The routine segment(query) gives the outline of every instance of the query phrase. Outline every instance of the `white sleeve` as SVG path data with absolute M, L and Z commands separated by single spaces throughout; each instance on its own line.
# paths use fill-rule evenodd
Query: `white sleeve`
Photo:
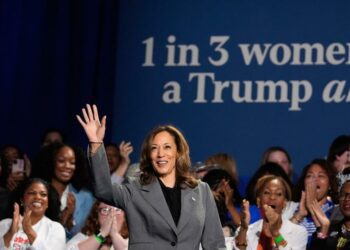
M 10 219 L 5 219 L 0 221 L 0 249 L 9 249 L 7 248 L 6 248 L 4 242 L 4 238 L 3 238 L 6 233 L 9 229 L 12 222 L 12 220 Z
M 77 234 L 71 239 L 67 242 L 66 246 L 66 250 L 79 250 L 78 244 L 83 241 L 87 239 L 89 237 L 81 233 L 79 233 Z
M 65 248 L 66 236 L 65 231 L 62 225 L 57 222 L 50 221 L 48 227 L 45 227 L 46 230 L 47 228 L 47 232 L 43 232 L 39 231 L 37 233 L 37 237 L 33 243 L 32 245 L 32 249 L 41 250 L 52 250 L 53 248 L 56 250 L 64 250 Z

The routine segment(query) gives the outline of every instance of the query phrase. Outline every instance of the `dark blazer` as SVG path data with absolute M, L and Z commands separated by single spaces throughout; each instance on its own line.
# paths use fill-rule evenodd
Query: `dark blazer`
M 175 224 L 159 183 L 157 179 L 148 185 L 141 185 L 139 180 L 133 180 L 121 185 L 112 185 L 111 182 L 108 164 L 104 147 L 102 145 L 97 152 L 90 159 L 91 167 L 94 179 L 94 190 L 97 198 L 124 210 L 126 214 L 129 231 L 129 250 L 165 250 L 169 249 L 188 250 L 198 250 L 200 243 L 204 250 L 210 250 L 225 249 L 225 242 L 216 206 L 210 188 L 206 183 L 200 182 L 197 187 L 193 188 L 186 187 L 181 190 L 181 212 L 178 225 Z
M 328 236 L 326 239 L 321 239 L 317 238 L 317 232 L 315 232 L 312 236 L 312 237 L 311 243 L 307 250 L 330 250 L 334 249 L 335 250 L 337 249 L 338 239 L 342 236 L 341 227 L 343 223 L 343 221 L 332 224 L 331 224 L 331 225 L 329 229 Z M 350 249 L 350 241 L 347 241 L 345 245 L 344 245 L 342 249 Z

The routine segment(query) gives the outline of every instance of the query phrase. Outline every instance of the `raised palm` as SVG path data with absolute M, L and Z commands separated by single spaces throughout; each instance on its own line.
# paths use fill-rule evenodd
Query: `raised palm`
M 101 121 L 100 122 L 97 106 L 93 104 L 92 109 L 88 103 L 85 108 L 82 109 L 83 119 L 78 115 L 76 115 L 77 119 L 84 129 L 87 136 L 90 142 L 102 142 L 104 138 L 105 134 L 106 126 L 106 116 L 103 117 Z

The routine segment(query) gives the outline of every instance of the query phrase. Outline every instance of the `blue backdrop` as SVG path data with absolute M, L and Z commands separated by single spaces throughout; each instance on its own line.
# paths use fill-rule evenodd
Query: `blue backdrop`
M 146 132 L 158 124 L 171 123 L 179 127 L 185 134 L 190 143 L 192 161 L 201 161 L 213 153 L 228 152 L 236 158 L 240 174 L 250 175 L 259 164 L 261 154 L 269 146 L 278 145 L 284 147 L 290 152 L 297 172 L 315 157 L 324 157 L 332 140 L 338 135 L 349 132 L 349 101 L 348 94 L 350 81 L 350 37 L 348 12 L 350 5 L 348 1 L 333 2 L 327 1 L 233 1 L 229 0 L 219 1 L 204 0 L 198 1 L 159 1 L 121 0 L 119 10 L 116 89 L 114 102 L 113 133 L 119 139 L 126 138 L 138 146 Z

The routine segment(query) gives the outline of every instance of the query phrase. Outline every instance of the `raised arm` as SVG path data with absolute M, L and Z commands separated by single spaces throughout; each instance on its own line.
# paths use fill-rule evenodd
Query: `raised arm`
M 91 149 L 92 152 L 95 153 L 99 147 L 103 142 L 104 136 L 105 136 L 106 124 L 106 116 L 103 116 L 102 120 L 100 121 L 98 110 L 96 105 L 91 106 L 87 103 L 86 108 L 82 108 L 82 110 L 83 118 L 82 118 L 78 115 L 76 115 L 77 118 L 79 122 L 83 128 L 89 141 Z
M 238 234 L 236 237 L 236 247 L 239 249 L 246 249 L 247 247 L 247 235 L 248 227 L 250 223 L 250 216 L 249 205 L 250 207 L 249 201 L 248 201 L 244 199 L 242 202 L 242 207 L 240 215 L 241 219 L 241 225 L 238 230 L 239 230 Z
M 89 141 L 89 160 L 91 168 L 93 175 L 93 184 L 95 196 L 100 199 L 110 204 L 114 204 L 112 186 L 110 178 L 109 168 L 107 159 L 105 151 L 103 145 L 102 146 L 105 133 L 106 125 L 106 116 L 104 116 L 100 122 L 98 110 L 95 104 L 91 109 L 91 107 L 88 103 L 85 108 L 82 109 L 83 119 L 78 115 L 76 116 L 79 122 L 84 129 L 85 132 Z

